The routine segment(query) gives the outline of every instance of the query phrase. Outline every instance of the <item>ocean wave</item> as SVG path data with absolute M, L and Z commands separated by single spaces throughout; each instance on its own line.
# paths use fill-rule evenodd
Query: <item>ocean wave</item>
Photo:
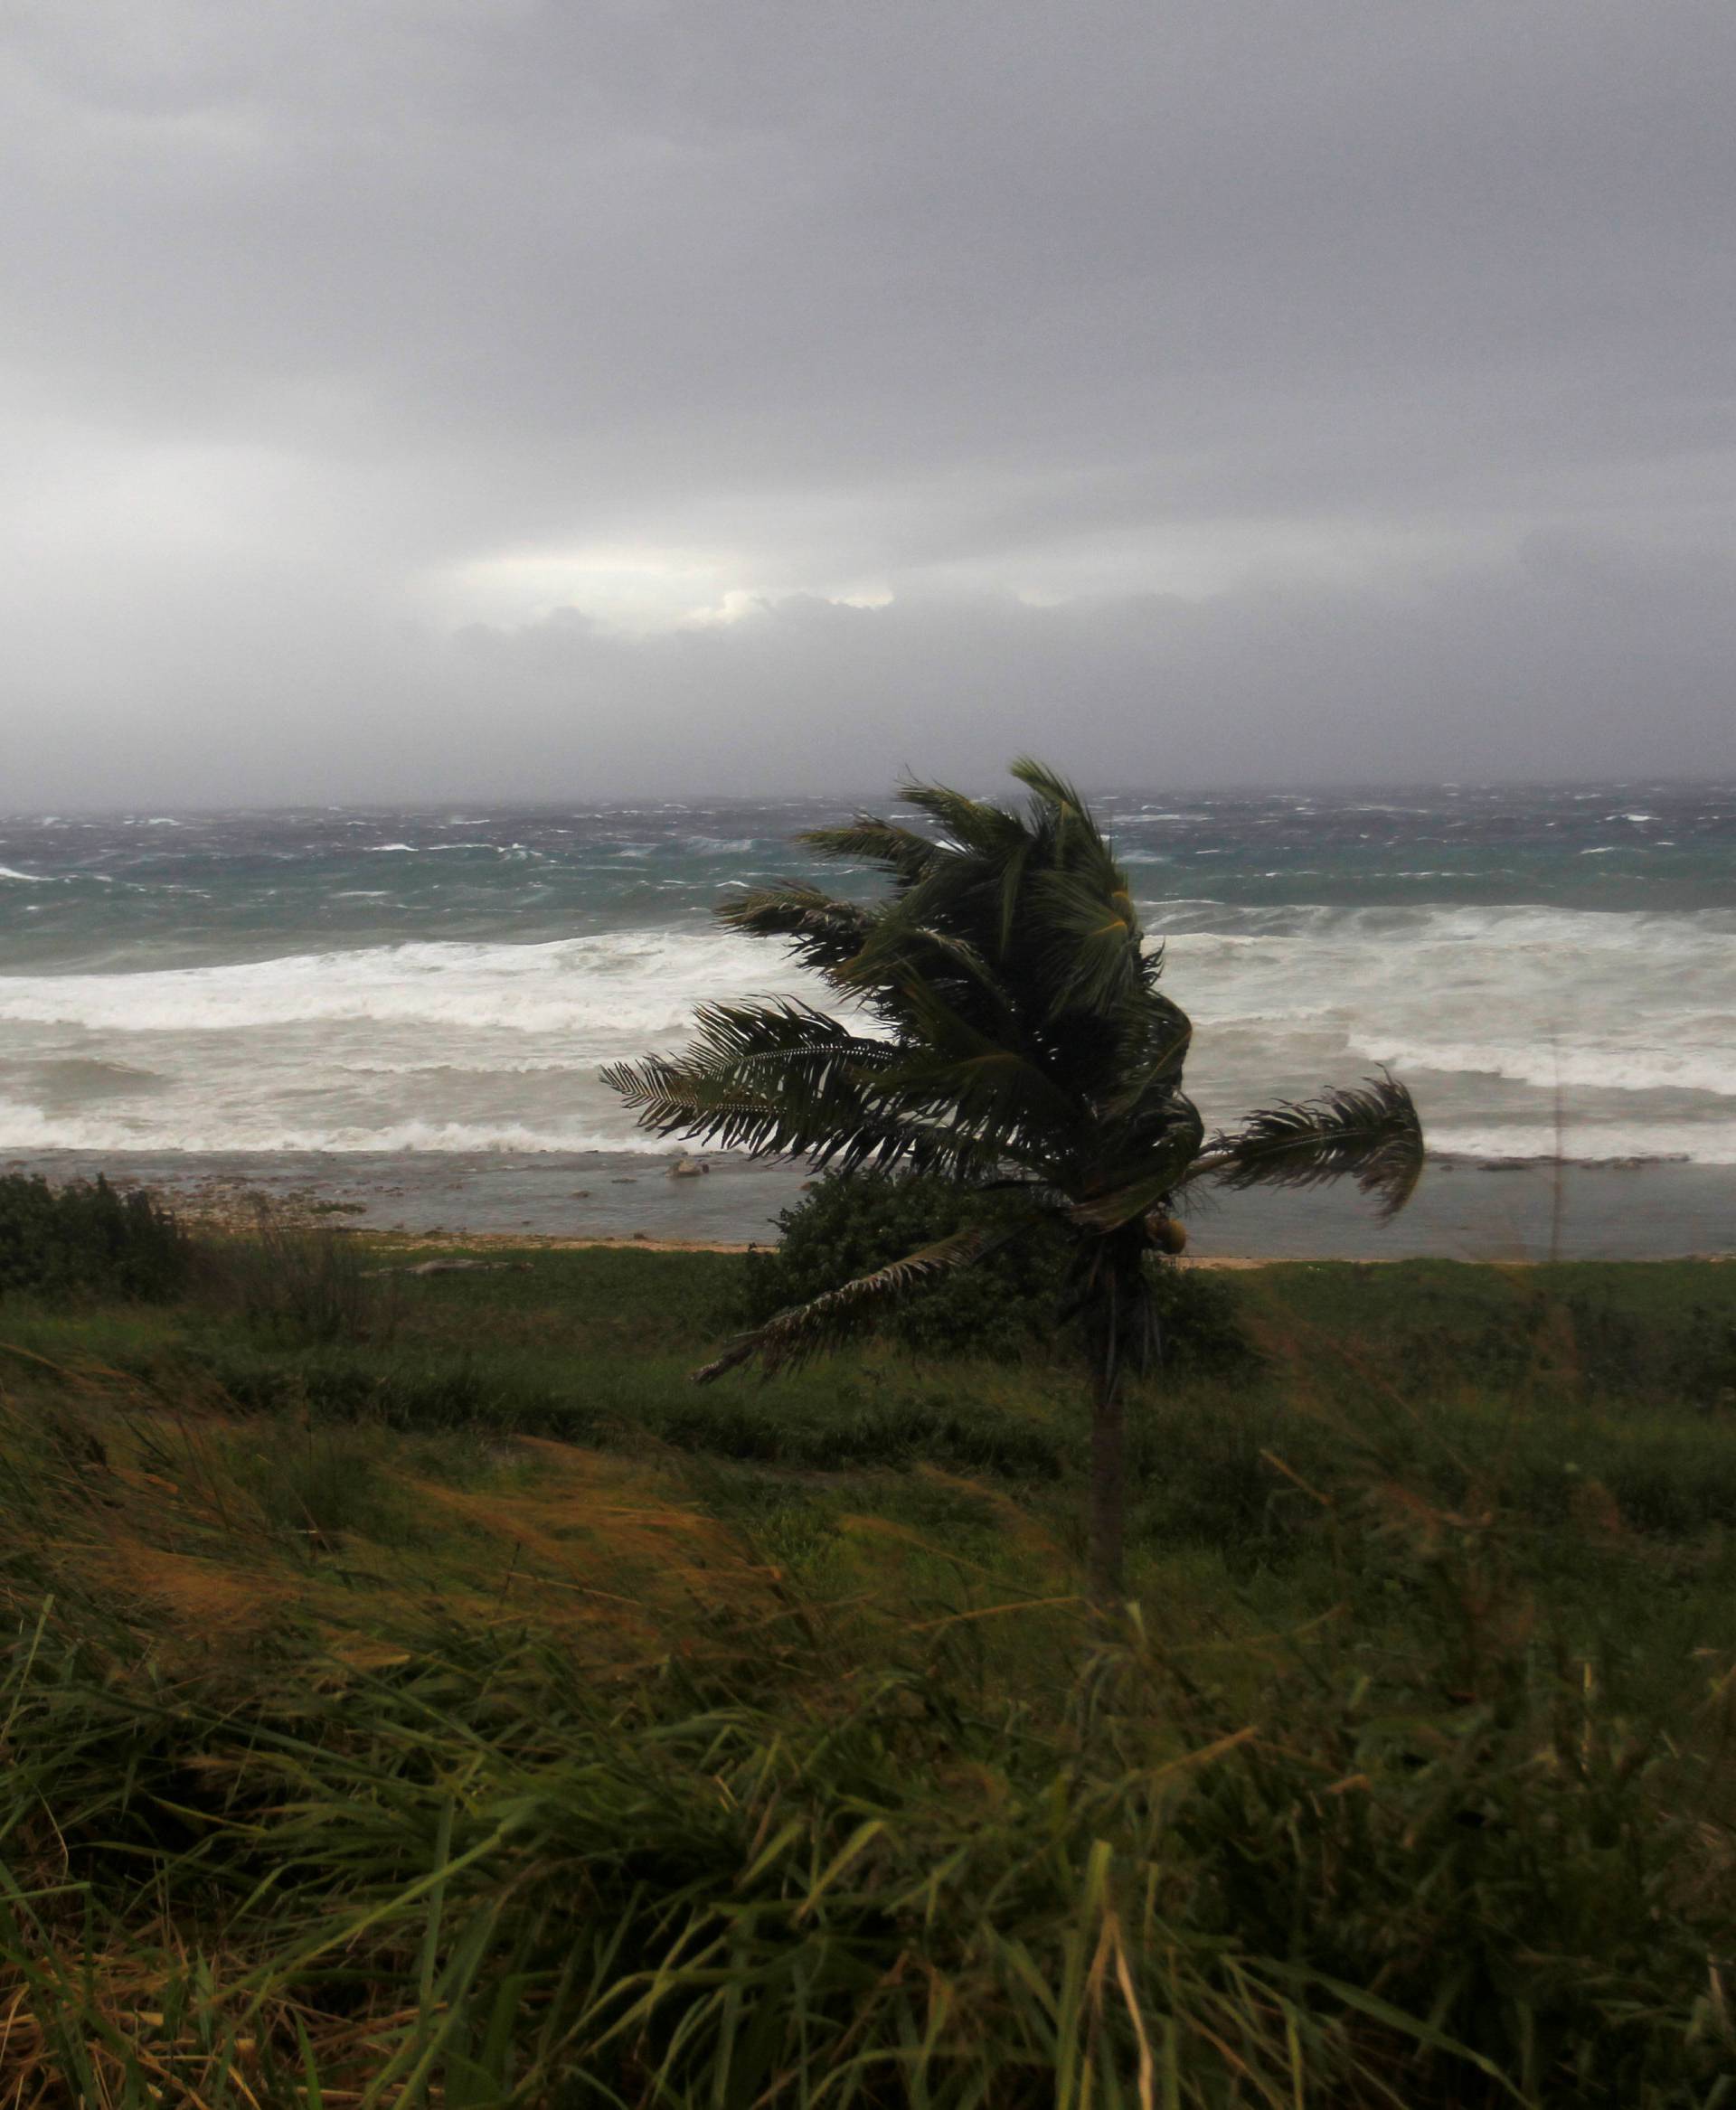
M 1592 1127 L 1569 1123 L 1559 1139 L 1552 1125 L 1543 1121 L 1496 1126 L 1451 1120 L 1429 1126 L 1429 1145 L 1435 1154 L 1492 1162 L 1523 1158 L 1553 1162 L 1560 1141 L 1563 1161 L 1568 1163 L 1687 1162 L 1708 1166 L 1736 1165 L 1736 1123 L 1707 1124 L 1601 1124 Z
M 0 880 L 29 884 L 39 884 L 52 883 L 49 876 L 24 872 L 5 865 L 0 865 Z
M 486 1060 L 341 1060 L 334 1065 L 342 1075 L 354 1077 L 407 1077 L 488 1079 L 502 1077 L 560 1077 L 590 1079 L 598 1068 L 595 1056 L 575 1056 L 568 1059 L 531 1057 L 521 1059 L 501 1058 Z
M 1355 1051 L 1359 1059 L 1379 1063 L 1396 1071 L 1494 1077 L 1548 1090 L 1559 1083 L 1567 1091 L 1702 1093 L 1715 1097 L 1736 1098 L 1736 1040 L 1701 1047 L 1618 1043 L 1598 1049 L 1552 1044 L 1547 1038 L 1508 1042 L 1434 1041 L 1385 1036 L 1376 1030 L 1357 1035 Z
M 1371 945 L 1392 956 L 1395 941 L 1458 950 L 1473 946 L 1498 950 L 1653 956 L 1662 950 L 1678 954 L 1729 953 L 1736 936 L 1736 909 L 1720 905 L 1686 910 L 1602 910 L 1538 904 L 1478 904 L 1399 903 L 1352 907 L 1318 903 L 1239 904 L 1211 896 L 1138 902 L 1149 928 L 1159 937 L 1308 936 L 1354 946 Z
M 818 985 L 768 946 L 708 925 L 664 921 L 657 927 L 515 942 L 431 940 L 109 971 L 0 974 L 0 1032 L 14 1065 L 0 1109 L 0 1145 L 99 1149 L 559 1149 L 636 1146 L 629 1118 L 595 1077 L 599 1062 L 684 1041 L 698 1003 L 754 993 L 822 997 Z M 1384 1062 L 1416 1079 L 1432 1138 L 1447 1149 L 1487 1127 L 1484 1155 L 1521 1154 L 1514 1123 L 1545 1138 L 1559 1064 L 1577 1155 L 1687 1154 L 1722 1163 L 1736 1090 L 1736 909 L 1606 914 L 1533 905 L 1336 908 L 1316 903 L 1251 908 L 1197 898 L 1166 905 L 1169 988 L 1198 1029 L 1189 1078 L 1212 1123 Z M 15 1067 L 77 1060 L 146 1066 L 168 1080 L 148 1102 L 60 1104 Z
M 98 1153 L 141 1150 L 212 1154 L 247 1152 L 344 1154 L 398 1151 L 435 1154 L 561 1153 L 602 1152 L 666 1158 L 672 1148 L 666 1141 L 633 1131 L 595 1130 L 574 1121 L 552 1123 L 437 1121 L 410 1118 L 373 1125 L 352 1123 L 326 1127 L 263 1118 L 193 1123 L 169 1129 L 164 1124 L 95 1116 L 53 1116 L 33 1107 L 0 1100 L 0 1150 L 72 1150 Z
M 662 1032 L 685 1026 L 694 1004 L 712 995 L 769 988 L 788 993 L 815 985 L 750 939 L 704 933 L 610 934 L 519 945 L 433 941 L 216 966 L 104 974 L 0 975 L 0 1022 L 136 1032 L 184 1032 L 361 1022 L 536 1032 L 607 1031 L 612 1035 Z

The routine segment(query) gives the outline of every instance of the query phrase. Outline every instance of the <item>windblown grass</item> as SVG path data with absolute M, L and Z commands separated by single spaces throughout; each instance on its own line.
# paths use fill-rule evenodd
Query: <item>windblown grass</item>
M 657 1438 L 715 1282 L 627 1254 L 612 1307 L 578 1255 L 531 1276 L 439 1278 L 392 1344 L 250 1342 L 228 1316 L 11 1312 L 0 1366 L 0 1587 L 9 1634 L 0 1694 L 0 2099 L 25 2105 L 807 2105 L 1307 2106 L 1536 2105 L 1709 2110 L 1734 2095 L 1736 1579 L 1727 1540 L 1736 1439 L 1720 1406 L 1587 1368 L 1573 1328 L 1522 1301 L 1503 1384 L 1458 1365 L 1499 1282 L 1416 1307 L 1308 1270 L 1249 1286 L 1268 1374 L 1144 1403 L 1136 1617 L 1121 1631 L 1093 1626 L 1078 1601 L 1069 1407 L 1051 1371 L 960 1369 L 941 1380 L 873 1356 L 831 1372 L 835 1422 L 923 1400 L 972 1427 L 1008 1418 L 1052 1446 L 1053 1465 L 934 1466 L 920 1437 L 837 1453 Z M 547 1414 L 514 1418 L 584 1342 L 623 1341 L 608 1447 L 556 1440 Z M 305 1380 L 323 1368 L 400 1385 L 468 1370 L 479 1412 L 340 1411 Z M 241 1411 L 227 1379 L 277 1369 L 288 1389 Z M 819 1377 L 795 1387 L 796 1426 L 824 1434 L 828 1397 Z M 774 1425 L 785 1395 L 750 1387 L 739 1411 Z M 1418 1354 L 1417 1314 L 1447 1345 Z

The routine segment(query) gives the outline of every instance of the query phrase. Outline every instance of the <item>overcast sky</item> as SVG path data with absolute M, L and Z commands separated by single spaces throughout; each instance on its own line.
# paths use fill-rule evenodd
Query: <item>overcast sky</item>
M 1099 784 L 1736 773 L 1736 7 L 1728 0 L 0 0 L 0 805 L 873 788 L 901 767 L 983 780 L 1030 746 Z

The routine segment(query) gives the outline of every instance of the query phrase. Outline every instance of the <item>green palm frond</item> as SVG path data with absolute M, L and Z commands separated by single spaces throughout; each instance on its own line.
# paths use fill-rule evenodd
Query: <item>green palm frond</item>
M 886 820 L 864 814 L 847 824 L 803 831 L 795 838 L 799 843 L 832 859 L 875 863 L 889 871 L 897 881 L 907 886 L 921 877 L 936 855 L 934 841 Z
M 1062 820 L 1081 824 L 1096 835 L 1097 830 L 1087 803 L 1071 783 L 1048 766 L 1029 757 L 1016 758 L 1009 767 L 1009 774 L 1031 791 L 1039 804 Z
M 1118 1013 L 1117 1086 L 1099 1104 L 1099 1112 L 1105 1122 L 1142 1129 L 1152 1116 L 1161 1120 L 1179 1089 L 1194 1030 L 1189 1017 L 1171 1000 L 1150 986 L 1150 961 L 1144 984 L 1132 994 Z
M 1033 824 L 1039 831 L 1052 834 L 1059 863 L 1106 881 L 1115 868 L 1110 849 L 1087 801 L 1071 781 L 1045 765 L 1027 757 L 1014 761 L 1010 773 L 1031 791 Z
M 906 1034 L 921 1030 L 913 1011 L 912 991 L 930 994 L 982 1034 L 1006 1042 L 1020 1038 L 1016 1014 L 997 969 L 970 938 L 936 921 L 916 919 L 926 881 L 882 917 L 855 956 L 831 977 L 836 986 L 868 1003 L 880 1016 L 895 1021 Z
M 996 952 L 1005 957 L 1011 947 L 1018 926 L 1027 872 L 1038 846 L 1035 837 L 1028 834 L 1001 859 L 998 878 L 999 916 L 995 930 Z
M 1216 1136 L 1194 1170 L 1236 1190 L 1263 1182 L 1307 1188 L 1347 1176 L 1377 1202 L 1382 1220 L 1391 1220 L 1411 1197 L 1423 1168 L 1425 1150 L 1420 1118 L 1408 1089 L 1384 1071 L 1356 1087 L 1333 1088 L 1310 1102 L 1284 1102 L 1251 1115 L 1239 1131 Z
M 938 1274 L 975 1264 L 1019 1236 L 1025 1224 L 969 1227 L 778 1315 L 731 1343 L 723 1354 L 693 1373 L 694 1381 L 703 1385 L 756 1358 L 770 1375 L 828 1351 L 871 1327 L 888 1305 Z
M 685 1133 L 721 1147 L 743 1147 L 755 1151 L 807 1151 L 813 1142 L 868 1116 L 865 1079 L 897 1059 L 892 1044 L 852 1033 L 831 1017 L 794 1002 L 704 1004 L 696 1013 L 697 1037 L 682 1054 L 609 1066 L 602 1077 L 654 1134 Z
M 1112 886 L 1102 885 L 1102 875 L 1049 870 L 1033 880 L 1030 890 L 1034 915 L 1044 934 L 1043 966 L 1052 990 L 1049 1009 L 1052 1016 L 1071 1009 L 1106 1013 L 1123 999 L 1143 975 L 1142 928 L 1123 876 L 1111 866 Z
M 1021 1124 L 1064 1133 L 1079 1120 L 1082 1104 L 1024 1050 L 978 1029 L 929 984 L 913 978 L 901 993 L 915 1029 L 899 1066 L 878 1081 L 878 1089 L 927 1107 L 952 1099 L 967 1119 L 981 1116 L 980 1094 L 990 1092 L 1006 1109 L 1009 1129 Z
M 719 905 L 716 913 L 720 922 L 748 936 L 784 938 L 792 956 L 801 964 L 829 975 L 857 956 L 882 912 L 863 905 L 835 899 L 809 882 L 785 881 L 757 887 Z
M 877 1087 L 908 1058 L 896 1041 L 855 1036 L 822 1013 L 788 1002 L 703 1005 L 696 1015 L 699 1035 L 681 1054 L 608 1066 L 601 1074 L 650 1133 L 680 1135 L 711 1147 L 804 1158 L 817 1167 L 909 1166 L 957 1178 L 1000 1172 L 1006 1155 L 993 1138 L 985 1139 L 956 1119 L 930 1119 L 923 1107 L 891 1104 Z
M 1109 1233 L 1165 1204 L 1186 1178 L 1200 1148 L 1203 1132 L 1200 1116 L 1190 1101 L 1177 1094 L 1171 1099 L 1168 1132 L 1139 1160 L 1118 1167 L 1114 1187 L 1075 1201 L 1067 1211 L 1072 1223 L 1099 1234 Z
M 945 832 L 949 841 L 940 847 L 958 849 L 987 855 L 1004 854 L 1014 849 L 1025 832 L 1016 815 L 991 803 L 977 800 L 947 787 L 908 778 L 900 785 L 900 800 L 927 813 Z

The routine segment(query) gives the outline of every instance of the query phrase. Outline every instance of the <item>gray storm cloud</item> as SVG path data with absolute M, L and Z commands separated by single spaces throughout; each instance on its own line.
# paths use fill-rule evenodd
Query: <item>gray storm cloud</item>
M 1348 5 L 805 6 L 367 0 L 290 10 L 241 0 L 59 0 L 0 14 L 0 805 L 871 787 L 902 763 L 979 776 L 1033 743 L 1094 777 L 1164 780 L 1713 772 L 1731 768 L 1736 160 L 1736 13 L 1717 4 Z

